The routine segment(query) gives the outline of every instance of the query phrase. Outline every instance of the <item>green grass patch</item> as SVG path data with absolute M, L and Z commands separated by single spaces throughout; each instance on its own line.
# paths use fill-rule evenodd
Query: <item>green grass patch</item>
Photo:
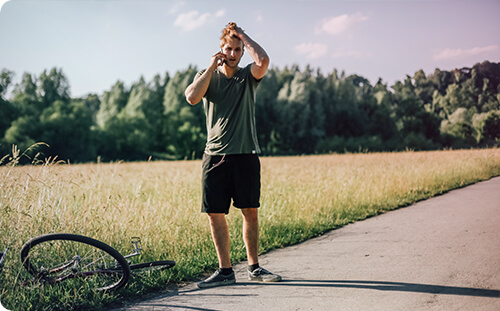
M 96 310 L 124 301 L 141 297 L 146 293 L 167 291 L 174 285 L 199 278 L 202 274 L 218 266 L 206 216 L 200 213 L 201 182 L 201 161 L 178 161 L 172 162 L 124 163 L 71 165 L 50 162 L 35 166 L 0 166 L 0 251 L 6 246 L 10 247 L 5 266 L 0 274 L 0 301 L 10 310 Z M 495 176 L 500 175 L 500 149 L 452 151 L 384 153 L 262 158 L 262 194 L 260 214 L 260 251 L 264 252 L 298 243 L 347 224 L 412 204 L 418 201 Z M 50 232 L 65 232 L 86 235 L 105 242 L 124 254 L 131 253 L 130 237 L 141 236 L 144 254 L 133 260 L 138 262 L 165 259 L 175 260 L 177 265 L 169 270 L 133 277 L 125 288 L 113 293 L 95 292 L 83 283 L 71 283 L 55 286 L 26 286 L 21 283 L 29 277 L 19 261 L 19 252 L 24 242 L 33 237 Z M 233 208 L 228 218 L 232 238 L 231 255 L 234 262 L 245 260 L 246 254 L 242 238 L 242 221 L 240 213 Z

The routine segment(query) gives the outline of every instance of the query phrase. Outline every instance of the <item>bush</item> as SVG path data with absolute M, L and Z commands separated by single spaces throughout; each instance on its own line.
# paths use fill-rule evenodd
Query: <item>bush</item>
M 500 140 L 500 113 L 498 112 L 492 111 L 484 121 L 482 129 L 483 139 L 486 142 L 494 142 L 498 143 Z
M 417 133 L 411 132 L 404 138 L 403 143 L 404 147 L 409 149 L 416 150 L 433 150 L 438 149 L 442 146 L 425 137 L 422 133 Z
M 383 141 L 379 136 L 346 137 L 334 136 L 335 137 L 326 138 L 322 140 L 317 144 L 316 149 L 317 153 L 328 153 L 359 152 L 370 152 L 387 150 L 387 147 Z

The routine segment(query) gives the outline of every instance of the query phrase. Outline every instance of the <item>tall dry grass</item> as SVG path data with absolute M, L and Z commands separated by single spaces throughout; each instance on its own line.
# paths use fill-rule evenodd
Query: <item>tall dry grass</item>
M 193 161 L 70 165 L 48 160 L 41 166 L 0 166 L 0 249 L 7 245 L 11 247 L 4 272 L 0 277 L 0 298 L 4 305 L 29 307 L 62 306 L 66 309 L 88 306 L 89 292 L 73 290 L 71 296 L 58 289 L 10 287 L 11 283 L 25 276 L 17 256 L 23 243 L 31 237 L 50 232 L 68 232 L 86 235 L 103 241 L 123 253 L 130 252 L 129 237 L 141 236 L 145 253 L 140 260 L 174 259 L 179 264 L 173 269 L 153 276 L 149 279 L 134 279 L 128 288 L 118 293 L 100 296 L 93 295 L 90 306 L 94 308 L 123 296 L 138 295 L 144 291 L 165 287 L 166 283 L 192 279 L 205 270 L 214 268 L 217 262 L 206 217 L 200 213 L 201 181 L 201 161 Z M 262 158 L 262 207 L 260 211 L 261 233 L 261 251 L 293 244 L 334 228 L 418 201 L 449 190 L 500 175 L 500 149 L 453 151 L 331 155 L 292 157 Z M 234 261 L 244 260 L 245 252 L 241 234 L 241 216 L 233 209 L 228 217 L 232 237 L 231 252 Z

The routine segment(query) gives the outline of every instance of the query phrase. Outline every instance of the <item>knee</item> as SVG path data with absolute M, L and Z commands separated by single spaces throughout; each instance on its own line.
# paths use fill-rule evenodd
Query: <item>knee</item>
M 253 223 L 258 223 L 258 209 L 256 208 L 250 208 L 246 209 L 242 209 L 243 216 L 246 222 Z
M 224 224 L 226 223 L 225 214 L 211 213 L 209 213 L 207 214 L 211 225 L 219 226 Z

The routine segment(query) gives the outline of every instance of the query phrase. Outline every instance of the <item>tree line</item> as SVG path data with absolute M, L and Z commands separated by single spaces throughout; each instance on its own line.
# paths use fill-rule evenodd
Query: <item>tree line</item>
M 307 66 L 304 70 L 295 65 L 281 69 L 270 67 L 257 92 L 256 112 L 259 141 L 264 155 L 286 155 L 368 151 L 433 150 L 444 148 L 472 148 L 498 145 L 500 141 L 500 64 L 486 61 L 467 68 L 444 71 L 437 69 L 427 76 L 422 69 L 389 87 L 380 79 L 374 86 L 364 77 L 334 70 L 327 74 Z M 0 155 L 10 154 L 14 144 L 22 151 L 39 142 L 44 142 L 49 146 L 40 149 L 44 156 L 77 162 L 128 160 L 165 159 L 197 159 L 202 155 L 206 138 L 205 119 L 202 105 L 191 106 L 185 101 L 184 90 L 192 81 L 198 69 L 190 65 L 186 70 L 176 72 L 174 76 L 157 74 L 150 82 L 141 77 L 129 87 L 119 80 L 104 94 L 89 94 L 80 98 L 71 98 L 69 82 L 61 69 L 45 70 L 38 76 L 25 72 L 19 83 L 13 85 L 14 72 L 2 69 L 0 79 Z

